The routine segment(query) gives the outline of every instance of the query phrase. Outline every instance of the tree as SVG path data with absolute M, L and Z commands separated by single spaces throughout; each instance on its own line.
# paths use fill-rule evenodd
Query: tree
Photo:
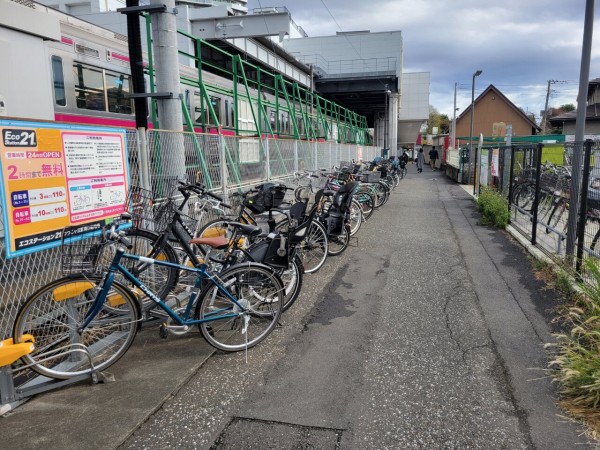
M 434 106 L 430 105 L 429 108 L 429 116 L 427 124 L 427 134 L 433 134 L 432 132 L 434 127 L 438 127 L 438 134 L 449 134 L 451 122 L 449 118 L 446 114 L 440 114 Z
M 561 105 L 558 109 L 563 111 L 564 112 L 568 112 L 575 111 L 576 109 L 575 105 L 571 104 L 563 104 L 565 105 Z

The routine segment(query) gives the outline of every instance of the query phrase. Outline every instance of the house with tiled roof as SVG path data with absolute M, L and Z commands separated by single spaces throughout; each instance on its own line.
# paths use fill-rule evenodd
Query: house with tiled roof
M 585 134 L 600 134 L 600 77 L 589 81 L 588 86 L 586 111 Z M 577 111 L 575 110 L 555 116 L 548 119 L 552 127 L 562 129 L 562 134 L 569 135 L 574 135 L 575 131 Z
M 489 85 L 474 101 L 473 134 L 474 139 L 478 139 L 480 133 L 485 137 L 492 136 L 501 137 L 506 135 L 506 129 L 508 125 L 512 126 L 512 136 L 530 136 L 539 133 L 539 127 L 534 121 L 512 102 L 498 89 L 493 85 Z M 471 104 L 456 119 L 456 135 L 459 146 L 468 143 L 468 138 L 470 134 Z

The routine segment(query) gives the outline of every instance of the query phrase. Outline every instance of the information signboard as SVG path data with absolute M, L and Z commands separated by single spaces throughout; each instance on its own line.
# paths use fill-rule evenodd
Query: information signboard
M 63 229 L 70 226 L 70 235 L 81 235 L 100 229 L 107 219 L 112 218 L 124 212 L 129 178 L 125 130 L 40 123 L 0 120 L 0 149 L 2 214 L 5 227 L 6 258 L 14 257 L 59 245 Z

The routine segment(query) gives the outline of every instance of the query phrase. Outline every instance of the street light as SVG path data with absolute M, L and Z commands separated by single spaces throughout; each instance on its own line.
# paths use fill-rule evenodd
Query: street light
M 384 146 L 383 144 L 384 152 L 387 147 L 388 129 L 388 98 L 391 93 L 391 91 L 387 89 L 388 85 L 386 83 L 385 88 L 386 86 L 385 97 L 385 107 L 384 138 Z
M 470 124 L 469 147 L 469 167 L 475 167 L 471 172 L 473 174 L 473 178 L 474 190 L 473 194 L 475 194 L 475 187 L 476 169 L 477 171 L 476 164 L 477 159 L 476 150 L 473 160 L 473 145 L 472 140 L 473 136 L 474 114 L 474 101 L 475 79 L 476 77 L 482 74 L 482 70 L 478 70 L 473 74 L 472 81 L 472 94 L 471 109 Z M 472 163 L 475 161 L 475 164 Z

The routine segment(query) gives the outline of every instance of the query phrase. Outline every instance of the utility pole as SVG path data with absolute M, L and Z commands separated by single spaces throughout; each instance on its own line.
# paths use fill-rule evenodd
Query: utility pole
M 542 133 L 547 135 L 546 130 L 546 125 L 548 113 L 548 107 L 549 99 L 551 88 L 551 84 L 560 83 L 565 83 L 565 81 L 552 80 L 548 80 L 547 89 L 547 91 L 545 103 L 544 114 L 542 124 Z
M 595 0 L 586 0 L 580 72 L 579 87 L 577 101 L 576 119 L 575 142 L 573 150 L 570 204 L 568 219 L 567 237 L 565 249 L 567 260 L 572 259 L 574 255 L 577 223 L 582 172 L 583 148 L 585 133 L 585 123 L 587 107 L 587 92 L 589 81 L 590 66 L 592 46 L 592 40 L 594 24 L 594 18 Z
M 454 91 L 454 99 L 453 116 L 452 123 L 451 144 L 451 148 L 455 150 L 456 136 L 456 130 L 455 132 L 456 124 L 456 113 L 457 109 L 456 105 L 457 99 L 457 90 L 458 82 L 455 82 Z

